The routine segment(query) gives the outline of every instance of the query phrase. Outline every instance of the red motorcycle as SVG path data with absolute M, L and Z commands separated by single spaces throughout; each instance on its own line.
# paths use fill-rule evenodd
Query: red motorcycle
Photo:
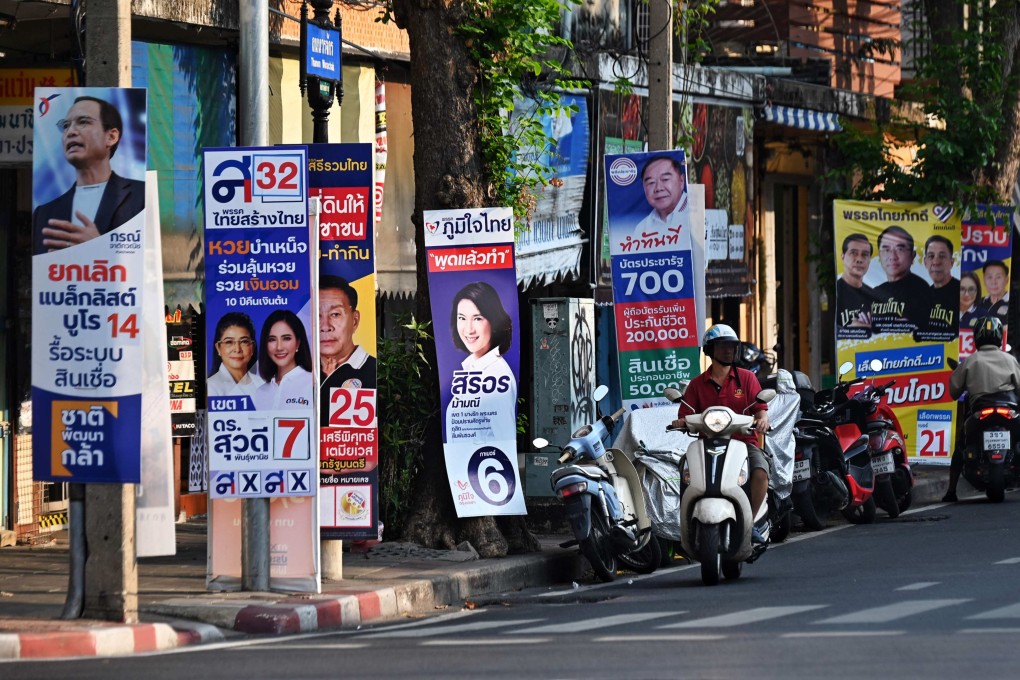
M 891 407 L 882 399 L 896 381 L 892 380 L 882 386 L 868 385 L 854 397 L 864 402 L 866 415 L 866 432 L 869 436 L 869 447 L 872 469 L 875 476 L 873 493 L 876 504 L 886 512 L 890 518 L 895 518 L 911 506 L 914 478 L 905 451 L 905 444 L 901 426 Z
M 874 481 L 867 428 L 868 403 L 856 396 L 850 397 L 850 388 L 864 382 L 863 378 L 843 382 L 841 378 L 853 368 L 849 361 L 841 365 L 836 387 L 815 394 L 814 406 L 808 409 L 797 423 L 795 433 L 796 447 L 792 497 L 795 511 L 809 528 L 816 530 L 824 528 L 823 516 L 828 511 L 839 510 L 849 522 L 857 524 L 872 522 L 875 516 Z

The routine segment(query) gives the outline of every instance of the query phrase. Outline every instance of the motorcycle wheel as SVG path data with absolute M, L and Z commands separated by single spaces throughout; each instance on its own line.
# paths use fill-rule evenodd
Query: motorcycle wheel
M 639 574 L 648 574 L 653 572 L 660 566 L 662 558 L 662 550 L 658 538 L 652 534 L 644 547 L 619 555 L 618 560 L 623 567 Z
M 656 537 L 656 539 L 660 544 L 660 549 L 661 557 L 659 566 L 664 568 L 671 566 L 674 559 L 678 554 L 677 547 L 679 544 L 671 540 Z
M 613 550 L 607 520 L 600 512 L 593 508 L 591 519 L 591 528 L 588 537 L 578 543 L 582 554 L 587 558 L 599 580 L 609 582 L 615 580 L 616 564 L 616 556 Z
M 889 518 L 894 519 L 899 516 L 900 512 L 899 506 L 896 499 L 891 477 L 884 480 L 876 483 L 873 496 L 876 500 L 877 505 L 883 509 L 888 514 Z
M 737 561 L 723 560 L 721 566 L 722 573 L 725 578 L 729 580 L 736 580 L 741 576 L 742 568 L 742 562 Z
M 908 490 L 905 494 L 898 499 L 898 507 L 901 513 L 905 511 L 910 508 L 912 501 L 912 491 Z
M 876 514 L 876 505 L 874 497 L 872 495 L 864 504 L 857 506 L 845 508 L 841 512 L 845 519 L 852 524 L 869 524 L 873 522 Z
M 721 556 L 719 550 L 719 525 L 699 525 L 698 557 L 699 559 L 703 584 L 707 586 L 713 586 L 719 584 L 721 567 Z
M 769 543 L 781 543 L 785 541 L 789 534 L 792 522 L 791 515 L 791 511 L 788 510 L 780 515 L 774 523 L 769 538 Z
M 989 467 L 988 478 L 988 485 L 986 489 L 986 495 L 990 502 L 998 503 L 1004 501 L 1005 480 L 1004 467 L 1001 465 L 993 465 Z
M 801 518 L 806 527 L 814 531 L 818 531 L 824 529 L 824 524 L 819 518 L 814 506 L 810 488 L 803 491 L 794 493 L 792 496 L 794 510 Z

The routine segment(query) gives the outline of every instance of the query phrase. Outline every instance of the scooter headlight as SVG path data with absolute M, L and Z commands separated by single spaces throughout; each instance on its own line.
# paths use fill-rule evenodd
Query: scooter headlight
M 731 417 L 727 411 L 720 409 L 710 409 L 703 414 L 703 422 L 707 429 L 717 434 L 723 431 L 731 423 Z
M 748 462 L 745 460 L 739 472 L 738 477 L 738 486 L 743 486 L 747 482 L 749 473 L 748 466 Z
M 869 447 L 874 451 L 881 451 L 884 447 L 888 434 L 886 430 L 880 430 L 871 434 L 869 438 Z
M 685 457 L 683 462 L 681 474 L 682 474 L 682 481 L 685 486 L 690 485 L 691 479 L 691 475 L 689 466 L 688 462 Z

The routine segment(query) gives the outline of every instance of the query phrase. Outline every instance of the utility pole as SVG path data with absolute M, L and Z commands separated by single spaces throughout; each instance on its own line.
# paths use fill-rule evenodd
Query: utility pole
M 268 69 L 269 13 L 268 0 L 240 0 L 239 5 L 239 20 L 240 26 L 239 57 L 241 146 L 266 146 L 268 142 L 269 79 Z M 242 499 L 242 589 L 248 591 L 268 591 L 270 587 L 270 498 Z
M 674 12 L 679 10 L 683 0 L 652 0 L 649 3 L 648 86 L 648 150 L 667 150 L 673 148 L 672 133 L 672 87 Z
M 88 556 L 85 563 L 84 591 L 84 617 L 133 623 L 138 621 L 138 582 L 135 540 L 135 484 L 91 484 L 85 486 L 85 531 Z M 88 3 L 86 37 L 86 86 L 129 87 L 131 83 L 131 0 L 92 0 Z
M 328 129 L 329 111 L 335 100 L 338 105 L 342 103 L 343 93 L 342 81 L 335 83 L 305 74 L 305 57 L 307 34 L 306 24 L 310 22 L 325 28 L 341 28 L 341 16 L 338 9 L 332 24 L 329 16 L 334 0 L 310 0 L 313 10 L 313 15 L 309 21 L 307 14 L 307 3 L 301 3 L 302 37 L 301 41 L 302 53 L 302 68 L 299 86 L 301 93 L 306 95 L 312 112 L 313 124 L 313 143 L 329 143 Z M 343 579 L 342 558 L 342 540 L 330 539 L 320 539 L 320 559 L 322 576 L 328 579 L 339 580 Z

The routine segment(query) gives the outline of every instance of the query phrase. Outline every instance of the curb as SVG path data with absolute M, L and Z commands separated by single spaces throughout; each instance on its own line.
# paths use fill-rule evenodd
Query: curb
M 404 616 L 462 603 L 469 598 L 576 580 L 586 567 L 585 559 L 575 552 L 562 551 L 554 554 L 512 556 L 455 573 L 436 574 L 390 586 L 359 588 L 338 591 L 319 596 L 282 597 L 271 593 L 256 594 L 252 597 L 182 598 L 158 602 L 145 607 L 146 612 L 179 619 L 185 618 L 244 633 L 257 634 L 289 634 L 330 629 L 351 629 L 369 623 L 398 619 Z
M 0 660 L 82 657 L 110 657 L 165 650 L 182 646 L 181 635 L 166 623 L 154 623 L 105 627 L 96 629 L 67 629 L 63 630 L 0 634 Z

